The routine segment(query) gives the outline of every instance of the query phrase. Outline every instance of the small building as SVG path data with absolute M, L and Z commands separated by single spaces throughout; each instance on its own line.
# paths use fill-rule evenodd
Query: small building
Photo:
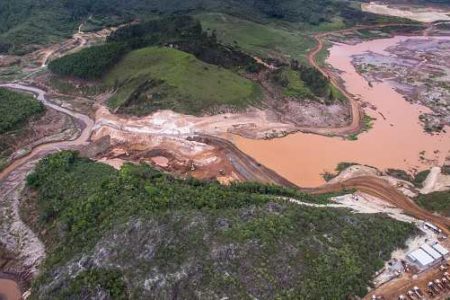
M 423 244 L 420 248 L 422 249 L 428 254 L 435 260 L 440 259 L 442 258 L 442 254 L 435 249 L 431 247 L 431 246 L 427 244 Z
M 433 249 L 434 249 L 438 252 L 443 256 L 445 257 L 446 256 L 449 254 L 449 251 L 441 245 L 438 243 L 436 243 L 432 245 Z
M 423 268 L 425 268 L 431 265 L 434 261 L 433 257 L 432 257 L 428 254 L 424 250 L 420 248 L 421 249 L 417 249 L 408 254 L 407 256 L 412 262 L 416 264 L 420 267 Z

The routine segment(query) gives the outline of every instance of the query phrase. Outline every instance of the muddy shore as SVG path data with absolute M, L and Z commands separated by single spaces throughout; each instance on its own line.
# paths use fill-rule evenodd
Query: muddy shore
M 420 123 L 419 116 L 423 113 L 429 111 L 427 107 L 409 103 L 387 82 L 378 82 L 372 83 L 372 88 L 361 75 L 357 73 L 352 63 L 352 56 L 369 51 L 383 53 L 385 49 L 398 43 L 401 37 L 362 42 L 355 45 L 338 44 L 331 48 L 328 63 L 338 70 L 346 88 L 349 92 L 368 104 L 364 112 L 372 118 L 370 131 L 360 134 L 355 141 L 344 140 L 336 137 L 327 137 L 302 133 L 298 133 L 279 139 L 267 141 L 245 139 L 238 136 L 233 137 L 233 141 L 239 148 L 262 164 L 274 170 L 284 177 L 300 186 L 315 186 L 325 183 L 321 175 L 327 171 L 332 172 L 339 162 L 353 162 L 372 166 L 382 169 L 392 168 L 406 170 L 412 173 L 429 168 L 436 165 L 442 165 L 450 149 L 450 133 L 446 132 L 439 134 L 431 135 L 425 132 Z

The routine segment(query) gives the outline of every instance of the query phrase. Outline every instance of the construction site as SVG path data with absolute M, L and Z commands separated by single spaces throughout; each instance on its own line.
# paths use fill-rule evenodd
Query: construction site
M 407 249 L 393 253 L 391 260 L 387 262 L 384 268 L 378 272 L 374 278 L 375 291 L 369 294 L 365 299 L 397 299 L 401 300 L 406 299 L 446 299 L 450 295 L 449 254 L 449 246 L 448 235 L 440 228 L 429 222 L 420 221 L 416 223 L 422 234 L 409 244 Z

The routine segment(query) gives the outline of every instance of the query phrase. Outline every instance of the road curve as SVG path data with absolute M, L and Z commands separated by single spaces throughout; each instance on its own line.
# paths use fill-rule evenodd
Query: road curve
M 43 157 L 51 153 L 63 150 L 75 149 L 89 144 L 89 139 L 95 122 L 87 116 L 70 110 L 59 106 L 48 101 L 45 96 L 45 91 L 37 88 L 13 83 L 15 84 L 0 84 L 0 87 L 12 89 L 26 92 L 33 93 L 39 101 L 41 101 L 44 105 L 62 113 L 66 114 L 77 120 L 82 130 L 81 134 L 77 139 L 70 141 L 65 141 L 48 143 L 37 146 L 27 155 L 13 162 L 0 173 L 0 181 L 2 181 L 12 172 L 17 168 L 32 160 Z
M 300 187 L 289 181 L 272 170 L 260 164 L 254 159 L 240 150 L 231 142 L 217 137 L 204 135 L 199 135 L 193 139 L 205 143 L 221 148 L 243 180 L 260 182 L 264 183 L 275 184 L 291 188 L 296 188 L 306 193 L 317 194 L 340 192 L 345 189 L 350 190 L 355 189 L 383 200 L 401 209 L 406 213 L 418 219 L 430 221 L 438 226 L 448 235 L 450 235 L 450 219 L 440 215 L 436 215 L 422 208 L 398 190 L 388 182 L 380 177 L 372 176 L 362 176 L 349 179 L 339 183 L 331 184 L 327 184 L 314 188 L 306 188 Z
M 342 191 L 344 189 L 355 189 L 380 198 L 391 204 L 402 209 L 407 213 L 419 219 L 431 221 L 443 229 L 449 235 L 450 220 L 444 217 L 433 214 L 423 209 L 384 180 L 377 177 L 367 176 L 352 178 L 336 184 L 328 184 L 315 188 L 303 188 L 296 185 L 289 181 L 272 170 L 260 164 L 254 159 L 237 148 L 234 144 L 227 140 L 218 137 L 205 135 L 199 135 L 192 138 L 195 140 L 219 147 L 225 154 L 238 173 L 242 180 L 276 184 L 292 188 L 297 188 L 302 191 L 310 193 L 326 193 Z M 4 180 L 11 172 L 29 161 L 44 157 L 49 154 L 62 150 L 76 149 L 89 144 L 89 139 L 95 122 L 87 116 L 61 107 L 50 102 L 46 99 L 44 91 L 34 87 L 25 86 L 20 84 L 2 84 L 0 87 L 4 87 L 33 93 L 44 105 L 66 114 L 76 119 L 82 126 L 82 133 L 78 138 L 72 141 L 55 142 L 38 146 L 32 150 L 29 154 L 15 161 L 3 170 L 0 174 L 0 181 Z
M 331 135 L 344 136 L 360 132 L 363 126 L 364 111 L 354 96 L 345 90 L 338 81 L 334 74 L 325 68 L 319 65 L 316 58 L 324 46 L 323 39 L 330 34 L 340 34 L 352 32 L 361 29 L 371 29 L 382 28 L 392 26 L 400 26 L 405 25 L 422 27 L 422 24 L 389 23 L 390 24 L 374 25 L 363 25 L 336 31 L 327 32 L 315 34 L 313 36 L 316 41 L 316 45 L 308 54 L 308 61 L 310 65 L 314 67 L 322 73 L 322 75 L 329 79 L 331 84 L 348 99 L 350 105 L 351 121 L 348 125 L 342 127 L 332 128 L 322 128 L 302 127 L 298 131 L 323 135 Z M 427 26 L 431 27 L 432 25 Z

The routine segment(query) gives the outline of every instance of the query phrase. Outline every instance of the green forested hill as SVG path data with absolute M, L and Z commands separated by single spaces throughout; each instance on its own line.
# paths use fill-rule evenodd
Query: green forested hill
M 39 278 L 34 284 L 32 298 L 41 299 L 228 299 L 348 299 L 355 295 L 363 296 L 372 277 L 395 248 L 400 247 L 409 236 L 417 231 L 413 225 L 395 221 L 383 215 L 359 215 L 340 209 L 328 209 L 298 206 L 276 198 L 276 193 L 289 194 L 303 201 L 318 202 L 323 199 L 277 188 L 246 184 L 227 187 L 215 183 L 176 179 L 145 166 L 125 165 L 119 172 L 108 166 L 77 157 L 74 152 L 63 152 L 43 159 L 27 181 L 33 191 L 21 213 L 42 235 L 48 255 Z
M 145 115 L 161 109 L 170 109 L 177 112 L 198 115 L 204 112 L 224 105 L 236 109 L 259 103 L 262 97 L 261 89 L 257 84 L 229 70 L 200 61 L 190 54 L 175 49 L 167 48 L 148 47 L 130 52 L 122 61 L 113 67 L 104 80 L 107 86 L 116 89 L 116 93 L 109 101 L 109 106 L 115 109 L 120 108 L 120 112 L 135 115 Z
M 99 26 L 136 18 L 151 18 L 163 14 L 209 12 L 223 12 L 247 19 L 259 20 L 259 21 L 271 19 L 317 25 L 324 22 L 332 22 L 337 18 L 349 23 L 374 22 L 378 18 L 368 14 L 359 12 L 350 2 L 343 2 L 335 0 L 198 0 L 187 0 L 183 1 L 175 0 L 131 0 L 127 1 L 119 0 L 1 0 L 0 5 L 0 52 L 11 52 L 22 53 L 32 50 L 32 45 L 49 43 L 68 35 L 74 32 L 79 24 L 90 17 L 90 21 Z

